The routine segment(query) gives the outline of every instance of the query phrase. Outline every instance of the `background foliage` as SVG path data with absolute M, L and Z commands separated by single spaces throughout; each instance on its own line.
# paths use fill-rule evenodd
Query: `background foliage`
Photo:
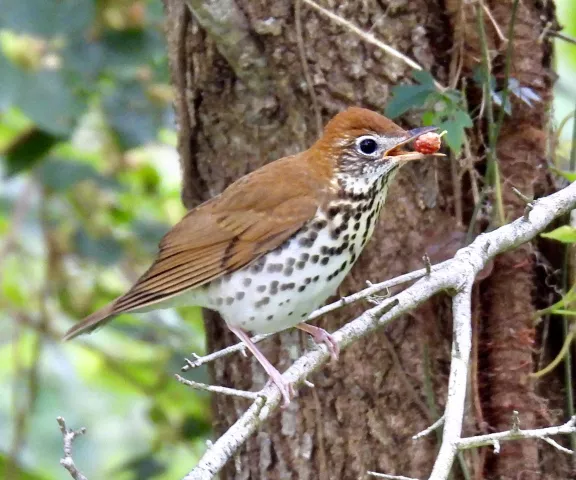
M 62 446 L 55 418 L 62 414 L 71 426 L 87 426 L 90 438 L 75 445 L 83 470 L 91 478 L 175 478 L 194 462 L 210 429 L 209 396 L 190 391 L 173 379 L 187 353 L 204 350 L 202 325 L 198 309 L 163 311 L 138 317 L 123 316 L 98 333 L 63 345 L 59 336 L 76 321 L 123 292 L 147 266 L 161 236 L 183 213 L 179 192 L 180 183 L 164 36 L 162 4 L 158 1 L 10 0 L 4 5 L 0 28 L 2 86 L 0 90 L 0 171 L 0 323 L 0 432 L 0 477 L 51 479 L 67 475 L 58 464 Z M 205 381 L 203 370 L 193 374 Z
M 162 234 L 182 216 L 178 163 L 174 147 L 176 139 L 162 25 L 161 2 L 154 0 L 4 0 L 0 25 L 0 176 L 0 389 L 0 478 L 52 479 L 66 476 L 58 464 L 62 444 L 55 418 L 62 414 L 71 427 L 87 426 L 89 436 L 75 443 L 75 457 L 89 478 L 176 478 L 196 461 L 210 432 L 209 396 L 186 389 L 172 378 L 190 350 L 201 354 L 204 349 L 200 312 L 196 309 L 161 311 L 135 317 L 124 315 L 96 334 L 64 345 L 58 339 L 71 324 L 123 292 L 147 266 Z M 416 74 L 414 85 L 397 87 L 387 113 L 396 117 L 417 104 L 440 107 L 428 112 L 425 123 L 442 123 L 449 131 L 448 144 L 458 151 L 471 119 L 458 91 L 438 96 L 427 74 Z M 569 153 L 576 90 L 570 79 L 576 72 L 576 46 L 558 40 L 558 69 L 560 76 L 556 89 L 556 121 L 562 128 L 558 152 L 560 169 Z M 570 0 L 557 2 L 566 33 L 576 38 L 576 8 Z M 206 371 L 196 370 L 190 377 L 205 382 Z

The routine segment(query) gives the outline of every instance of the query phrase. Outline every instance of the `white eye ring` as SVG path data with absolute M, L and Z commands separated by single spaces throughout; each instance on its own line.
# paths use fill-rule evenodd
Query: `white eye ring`
M 355 146 L 357 152 L 361 155 L 365 157 L 371 158 L 375 158 L 379 156 L 381 148 L 379 138 L 373 135 L 364 135 L 356 139 Z

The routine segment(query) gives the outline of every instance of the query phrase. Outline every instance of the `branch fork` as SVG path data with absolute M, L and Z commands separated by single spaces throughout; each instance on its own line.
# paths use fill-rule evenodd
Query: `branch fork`
M 66 469 L 74 480 L 88 480 L 77 468 L 72 457 L 72 444 L 76 438 L 86 433 L 86 429 L 83 427 L 77 430 L 68 429 L 64 418 L 59 416 L 57 420 L 63 439 L 64 457 L 60 459 L 60 464 Z
M 415 308 L 442 290 L 455 292 L 452 303 L 454 315 L 452 356 L 444 420 L 442 444 L 429 480 L 447 480 L 454 460 L 459 451 L 483 445 L 492 445 L 497 451 L 501 441 L 523 438 L 540 438 L 560 449 L 565 449 L 547 437 L 551 435 L 575 433 L 575 418 L 560 427 L 552 427 L 536 430 L 520 430 L 518 426 L 509 431 L 468 438 L 460 438 L 465 409 L 465 402 L 471 344 L 471 292 L 475 277 L 497 255 L 529 241 L 541 232 L 555 219 L 576 208 L 576 182 L 557 193 L 535 201 L 528 215 L 495 230 L 478 236 L 470 245 L 459 250 L 454 258 L 432 267 L 430 272 L 424 269 L 370 287 L 358 293 L 317 310 L 308 319 L 313 319 L 325 313 L 389 287 L 417 279 L 414 284 L 380 304 L 372 307 L 337 331 L 332 335 L 341 349 L 383 327 L 399 316 Z M 275 412 L 280 402 L 280 391 L 273 385 L 267 385 L 246 412 L 206 452 L 196 467 L 185 476 L 185 480 L 207 480 L 213 478 L 263 422 Z M 294 363 L 283 375 L 288 382 L 298 385 L 331 358 L 324 347 L 307 352 Z M 237 345 L 198 359 L 192 363 L 201 364 L 228 354 L 241 348 Z M 378 474 L 383 478 L 407 480 L 407 477 Z

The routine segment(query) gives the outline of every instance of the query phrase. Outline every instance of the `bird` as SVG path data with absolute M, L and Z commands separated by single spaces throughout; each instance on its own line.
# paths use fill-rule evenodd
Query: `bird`
M 350 107 L 335 115 L 327 124 L 322 135 L 308 150 L 273 161 L 238 179 L 217 196 L 190 210 L 161 240 L 157 256 L 150 267 L 127 292 L 69 329 L 63 338 L 67 340 L 96 329 L 121 313 L 146 311 L 183 305 L 203 307 L 217 311 L 230 329 L 250 350 L 279 389 L 285 407 L 295 395 L 294 388 L 266 358 L 251 339 L 249 333 L 272 333 L 295 327 L 311 335 L 317 343 L 324 343 L 333 359 L 338 358 L 338 345 L 327 331 L 304 322 L 309 314 L 333 295 L 356 261 L 372 235 L 391 183 L 401 167 L 411 161 L 423 159 L 434 150 L 423 153 L 405 148 L 414 140 L 437 129 L 433 127 L 422 127 L 407 131 L 379 113 L 360 107 Z

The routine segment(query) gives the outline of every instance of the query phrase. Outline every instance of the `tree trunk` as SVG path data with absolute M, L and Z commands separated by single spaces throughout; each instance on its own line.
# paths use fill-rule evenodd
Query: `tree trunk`
M 392 86 L 409 81 L 411 68 L 305 5 L 281 0 L 187 0 L 165 0 L 169 52 L 174 83 L 183 175 L 183 200 L 188 209 L 222 191 L 230 182 L 268 162 L 307 148 L 318 137 L 321 124 L 350 104 L 383 112 Z M 421 478 L 428 476 L 438 446 L 435 435 L 414 442 L 410 437 L 433 422 L 443 409 L 447 381 L 451 335 L 449 302 L 439 297 L 387 328 L 345 350 L 338 361 L 310 378 L 316 388 L 302 388 L 297 399 L 265 425 L 243 448 L 237 461 L 227 467 L 221 478 L 312 479 L 364 479 L 368 470 Z M 342 287 L 342 295 L 362 289 L 368 281 L 381 281 L 423 266 L 422 257 L 428 250 L 435 261 L 453 253 L 473 215 L 474 205 L 469 186 L 470 172 L 482 169 L 486 141 L 480 119 L 464 161 L 434 161 L 405 168 L 390 191 L 374 237 Z M 508 428 L 513 408 L 520 410 L 523 428 L 543 423 L 542 403 L 527 375 L 533 368 L 533 323 L 535 280 L 533 246 L 497 258 L 491 275 L 476 287 L 477 346 L 475 363 L 483 375 L 472 379 L 472 402 L 466 422 L 467 433 Z M 462 1 L 431 2 L 424 0 L 325 2 L 327 8 L 416 60 L 446 86 L 460 73 L 469 78 L 482 58 L 473 4 Z M 514 118 L 505 120 L 498 146 L 502 172 L 505 210 L 508 220 L 522 214 L 523 206 L 509 189 L 512 184 L 529 196 L 546 193 L 545 142 L 546 114 L 550 96 L 550 44 L 537 41 L 552 12 L 536 0 L 524 0 L 519 7 L 511 75 L 543 98 L 533 109 L 513 100 Z M 524 479 L 566 468 L 561 461 L 542 464 L 541 446 L 532 441 L 506 445 L 498 458 L 488 449 L 465 456 L 475 478 L 515 478 L 524 469 Z M 213 383 L 244 389 L 259 389 L 267 379 L 256 359 L 234 355 L 212 364 Z M 513 2 L 485 1 L 495 23 L 486 17 L 486 30 L 495 73 L 502 72 L 506 49 L 494 25 L 507 35 Z M 262 344 L 265 355 L 283 372 L 307 347 L 304 336 L 295 330 L 280 334 Z M 248 406 L 245 400 L 215 395 L 213 401 L 216 436 L 226 430 Z M 237 341 L 221 319 L 209 312 L 205 316 L 209 350 L 218 350 Z M 351 306 L 321 319 L 318 324 L 332 332 L 365 309 L 367 303 Z M 469 110 L 476 113 L 482 96 L 469 84 Z M 403 126 L 417 126 L 416 117 L 407 119 Z

